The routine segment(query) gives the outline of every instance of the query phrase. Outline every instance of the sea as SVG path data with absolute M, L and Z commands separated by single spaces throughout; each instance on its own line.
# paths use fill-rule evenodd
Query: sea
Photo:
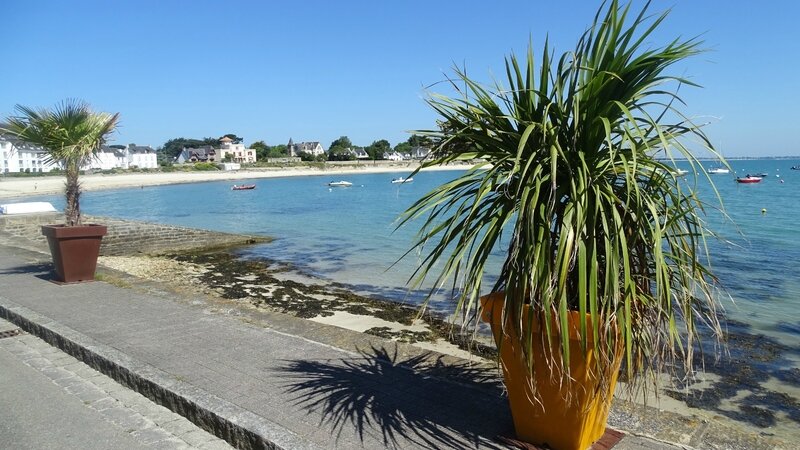
M 85 192 L 81 203 L 84 213 L 235 233 L 262 235 L 274 238 L 272 243 L 256 245 L 240 251 L 239 257 L 286 262 L 311 275 L 341 283 L 357 293 L 418 305 L 427 290 L 409 290 L 407 284 L 420 260 L 420 255 L 413 253 L 399 259 L 408 251 L 421 224 L 416 222 L 396 230 L 398 216 L 416 200 L 435 187 L 458 176 L 460 171 L 431 171 L 416 174 L 412 183 L 391 184 L 393 178 L 407 176 L 409 172 L 345 175 L 331 175 L 242 180 L 236 182 L 257 184 L 255 190 L 231 191 L 232 182 L 211 182 Z M 719 237 L 708 240 L 712 268 L 725 290 L 720 296 L 726 315 L 738 330 L 757 336 L 764 336 L 786 348 L 800 349 L 800 171 L 790 169 L 800 165 L 800 160 L 749 159 L 728 161 L 734 170 L 731 174 L 709 175 L 722 199 L 724 210 L 718 208 L 713 189 L 704 174 L 686 176 L 684 182 L 691 184 L 708 204 L 705 219 Z M 430 308 L 446 313 L 452 308 L 444 292 L 434 297 Z M 734 177 L 766 172 L 763 182 L 753 184 L 737 184 Z M 780 359 L 780 364 L 800 368 L 800 354 L 791 350 Z M 19 200 L 52 202 L 59 210 L 64 204 L 62 197 L 52 195 Z M 350 180 L 352 187 L 328 187 L 329 181 Z M 503 255 L 498 250 L 494 266 L 498 271 Z M 679 168 L 690 169 L 687 164 L 677 162 Z

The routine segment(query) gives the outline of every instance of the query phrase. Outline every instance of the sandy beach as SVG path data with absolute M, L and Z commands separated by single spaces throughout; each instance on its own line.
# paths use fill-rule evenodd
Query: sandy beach
M 81 176 L 80 181 L 84 191 L 127 188 L 161 185 L 231 180 L 230 181 L 267 178 L 303 176 L 329 176 L 353 174 L 400 172 L 411 172 L 419 166 L 417 162 L 390 163 L 384 162 L 379 164 L 366 163 L 342 166 L 328 165 L 323 169 L 311 167 L 295 167 L 248 169 L 234 171 L 182 172 L 141 172 L 117 174 L 94 174 Z M 62 193 L 64 189 L 64 176 L 53 176 L 40 177 L 0 177 L 0 199 Z M 454 165 L 424 169 L 427 171 L 434 170 L 464 170 L 468 165 Z

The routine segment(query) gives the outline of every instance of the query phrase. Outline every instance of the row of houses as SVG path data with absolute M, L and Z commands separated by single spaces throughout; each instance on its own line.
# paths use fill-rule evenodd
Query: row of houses
M 210 145 L 195 147 L 185 147 L 175 160 L 178 164 L 201 162 L 212 162 L 217 163 L 225 161 L 230 161 L 240 163 L 255 163 L 257 159 L 255 150 L 233 142 L 230 138 L 225 137 L 220 140 L 221 145 L 217 148 Z M 288 157 L 296 158 L 305 153 L 315 157 L 327 153 L 320 142 L 316 141 L 295 143 L 290 137 L 287 147 Z M 428 156 L 430 148 L 417 146 L 412 148 L 409 153 L 388 152 L 383 154 L 383 159 L 395 161 L 422 159 Z M 369 160 L 370 156 L 362 147 L 361 148 L 347 149 L 357 160 Z
M 296 143 L 295 144 L 291 138 L 287 144 L 289 156 L 293 157 L 300 156 L 301 153 L 307 153 L 316 156 L 324 154 L 326 152 L 320 143 L 316 141 Z M 417 159 L 424 159 L 430 153 L 430 149 L 426 147 L 417 146 L 412 148 L 409 153 L 387 152 L 382 155 L 383 159 L 388 160 L 397 161 Z M 369 154 L 362 148 L 351 149 L 346 149 L 358 160 L 366 160 L 370 159 Z
M 55 169 L 62 169 L 57 163 L 50 160 L 45 150 L 7 136 L 0 138 L 0 169 L 0 173 L 27 172 L 49 172 Z M 101 170 L 141 168 L 158 168 L 156 151 L 149 146 L 141 146 L 134 144 L 130 144 L 126 147 L 116 147 L 104 146 L 83 166 L 81 170 Z
M 221 162 L 226 160 L 238 163 L 255 163 L 257 160 L 256 150 L 251 148 L 245 148 L 245 144 L 237 143 L 225 135 L 220 141 L 220 148 L 215 148 L 209 145 L 193 148 L 184 147 L 181 153 L 176 157 L 175 162 L 182 164 L 190 162 Z

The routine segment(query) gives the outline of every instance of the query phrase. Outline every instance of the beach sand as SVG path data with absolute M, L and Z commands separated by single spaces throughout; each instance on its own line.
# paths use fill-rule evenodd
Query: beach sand
M 420 163 L 412 162 L 393 163 L 383 162 L 375 165 L 367 163 L 338 166 L 339 165 L 328 165 L 323 169 L 311 167 L 294 167 L 249 169 L 234 171 L 182 172 L 140 172 L 117 174 L 100 174 L 82 175 L 79 180 L 84 191 L 127 188 L 161 185 L 231 180 L 230 181 L 267 178 L 303 176 L 336 176 L 340 175 L 397 172 L 411 172 L 418 167 Z M 64 189 L 64 176 L 45 176 L 43 177 L 0 177 L 0 199 L 63 193 Z M 434 170 L 462 170 L 468 168 L 468 165 L 454 165 L 424 169 L 427 171 Z

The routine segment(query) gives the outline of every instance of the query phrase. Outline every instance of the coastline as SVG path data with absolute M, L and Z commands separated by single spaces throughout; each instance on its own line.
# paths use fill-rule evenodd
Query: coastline
M 340 166 L 327 164 L 325 168 L 303 167 L 289 167 L 246 169 L 234 171 L 162 172 L 141 172 L 117 174 L 93 174 L 81 176 L 80 181 L 83 191 L 90 191 L 190 183 L 197 183 L 213 181 L 231 181 L 288 177 L 384 173 L 412 171 L 419 167 L 419 162 L 405 162 L 401 163 L 364 164 Z M 64 176 L 53 176 L 14 178 L 0 178 L 0 199 L 56 194 L 62 193 L 64 188 Z M 426 168 L 424 171 L 463 170 L 472 166 L 465 164 Z

